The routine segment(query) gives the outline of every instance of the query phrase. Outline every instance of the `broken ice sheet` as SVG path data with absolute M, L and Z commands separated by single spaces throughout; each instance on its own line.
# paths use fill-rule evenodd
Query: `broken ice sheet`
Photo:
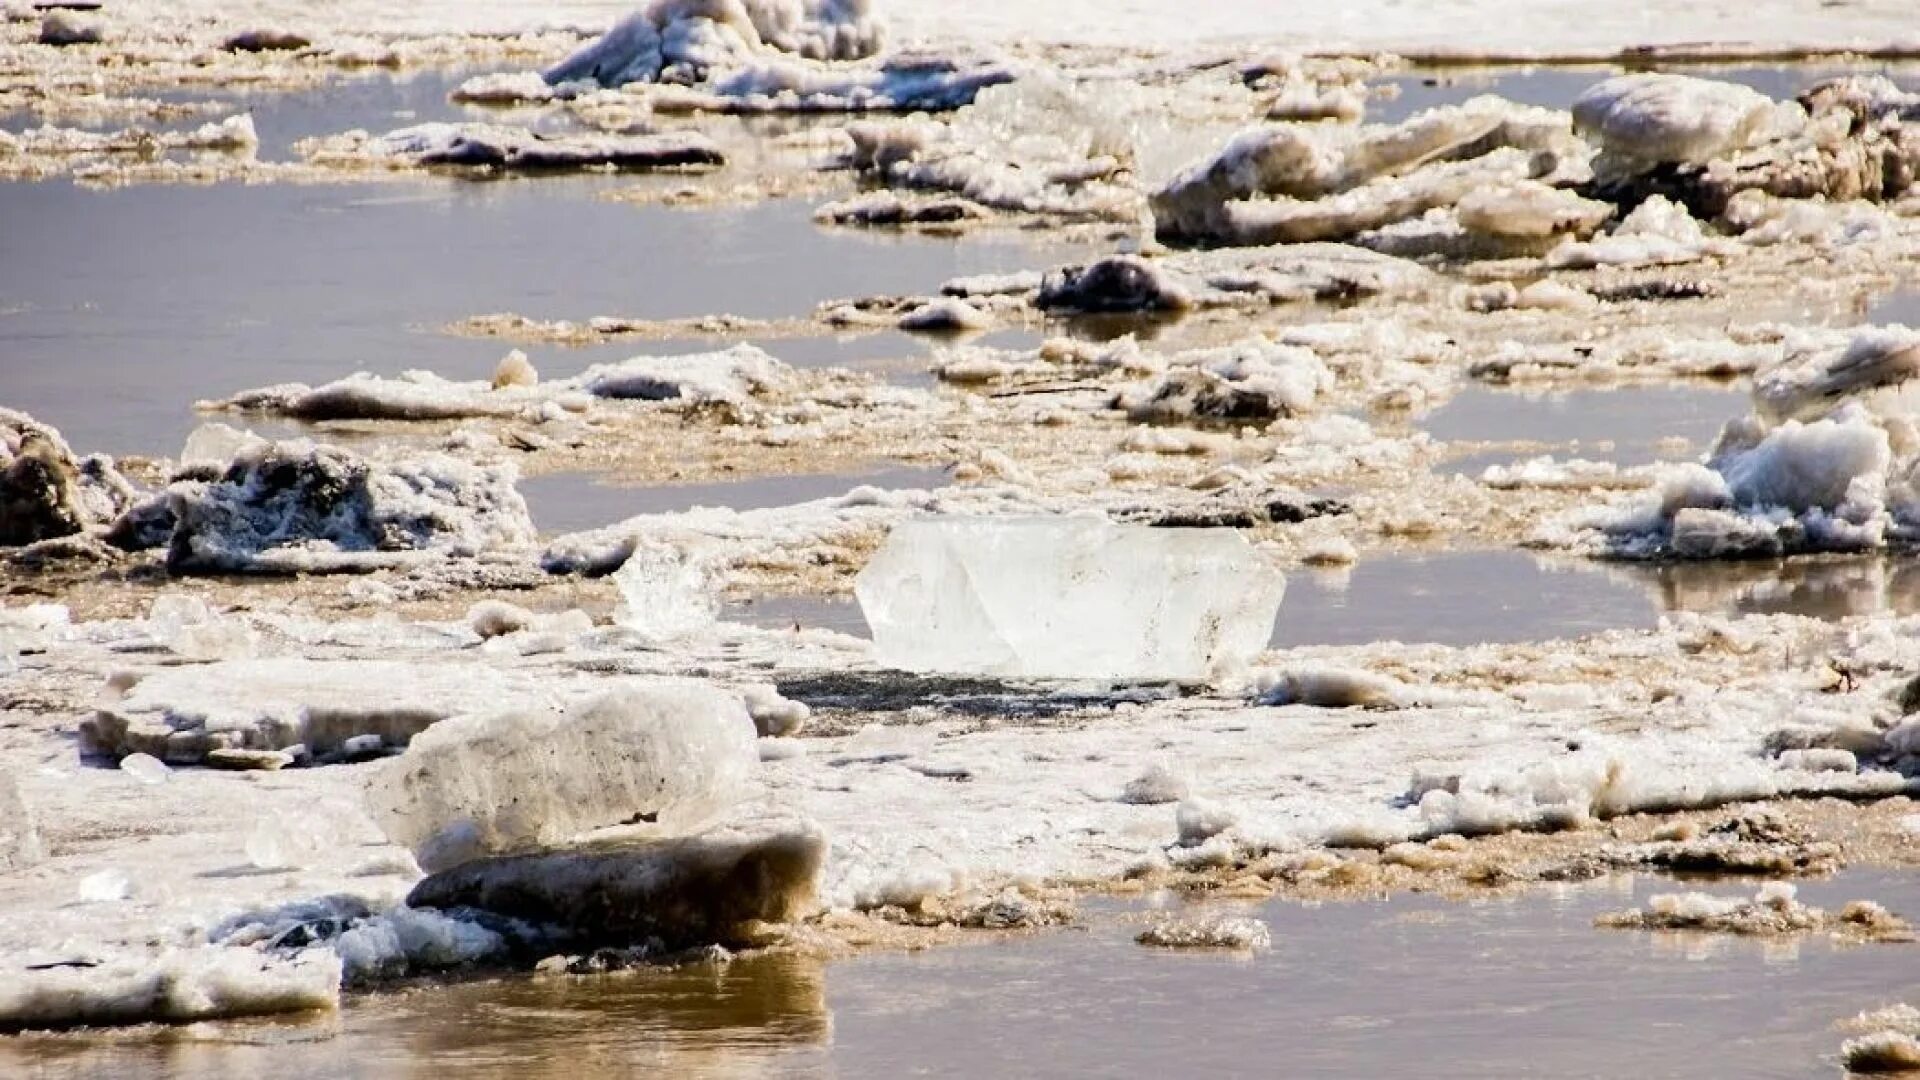
M 901 524 L 858 579 L 855 589 L 876 641 L 876 657 L 882 664 L 912 671 L 1076 679 L 1196 679 L 1252 660 L 1265 646 L 1284 593 L 1285 579 L 1232 530 L 1149 528 L 1077 518 L 933 518 Z

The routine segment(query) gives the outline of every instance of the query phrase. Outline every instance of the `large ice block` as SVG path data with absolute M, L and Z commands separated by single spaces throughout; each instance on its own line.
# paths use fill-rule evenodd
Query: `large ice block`
M 911 671 L 1026 677 L 1132 679 L 1202 679 L 1218 666 L 1248 662 L 1266 646 L 1284 592 L 1285 578 L 1231 529 L 1168 529 L 1117 525 L 1098 518 L 935 518 L 902 523 L 857 580 L 856 592 L 875 639 L 878 661 Z
M 439 723 L 414 739 L 407 752 L 367 786 L 367 804 L 387 838 L 412 850 L 423 869 L 432 873 L 482 857 L 558 845 L 603 828 L 628 825 L 637 833 L 674 837 L 702 825 L 741 796 L 758 761 L 754 725 L 739 698 L 701 683 L 636 684 L 562 711 L 522 712 L 460 718 Z

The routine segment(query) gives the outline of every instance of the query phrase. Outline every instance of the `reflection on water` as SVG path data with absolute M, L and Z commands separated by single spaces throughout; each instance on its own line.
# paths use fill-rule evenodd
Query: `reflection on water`
M 353 997 L 336 1022 L 209 1025 L 91 1037 L 68 1036 L 0 1039 L 0 1075 L 228 1077 L 369 1077 L 415 1080 L 484 1076 L 567 1080 L 635 1076 L 754 1076 L 787 1074 L 822 1056 L 833 1034 L 822 961 L 792 956 L 750 956 L 726 964 L 702 963 L 671 969 L 571 978 L 510 978 Z
M 1582 560 L 1544 560 L 1521 552 L 1483 551 L 1391 556 L 1364 559 L 1349 570 L 1332 572 L 1305 570 L 1292 573 L 1271 644 L 1277 647 L 1366 644 L 1383 641 L 1453 645 L 1520 642 L 1575 637 L 1604 630 L 1646 628 L 1656 624 L 1659 610 L 1649 592 Z
M 1275 948 L 1257 957 L 1148 950 L 1132 942 L 1150 907 L 1179 901 L 1088 901 L 1081 928 L 911 953 L 878 952 L 830 964 L 792 957 L 754 957 L 669 971 L 553 980 L 513 979 L 354 998 L 332 1028 L 208 1026 L 161 1036 L 0 1039 L 0 1072 L 8 1075 L 234 1077 L 288 1076 L 589 1078 L 639 1076 L 1301 1076 L 1810 1077 L 1828 1068 L 1842 1038 L 1834 1022 L 1919 992 L 1908 946 L 1845 946 L 1817 937 L 1795 942 L 1595 930 L 1593 918 L 1677 889 L 1670 880 L 1623 878 L 1470 905 L 1422 896 L 1310 906 L 1274 901 L 1248 911 L 1270 924 Z M 1920 876 L 1853 872 L 1801 885 L 1801 899 L 1829 909 L 1867 897 L 1910 915 L 1920 910 Z M 1751 881 L 1704 887 L 1721 895 L 1751 894 Z
M 1420 421 L 1420 427 L 1438 440 L 1453 442 L 1527 442 L 1553 445 L 1558 455 L 1632 466 L 1665 460 L 1697 458 L 1709 448 L 1726 422 L 1749 411 L 1749 399 L 1745 391 L 1731 388 L 1642 386 L 1535 394 L 1474 386 L 1468 387 Z M 1476 476 L 1489 464 L 1511 461 L 1513 454 L 1484 454 L 1450 462 L 1447 471 Z
M 641 514 L 675 513 L 701 507 L 746 510 L 777 507 L 844 495 L 863 485 L 892 490 L 934 489 L 947 485 L 946 472 L 936 468 L 895 467 L 863 473 L 814 474 L 754 477 L 736 481 L 637 488 L 616 486 L 588 473 L 558 473 L 524 479 L 518 484 L 537 526 L 546 533 L 570 532 L 610 525 Z
M 1904 616 L 1920 613 L 1920 559 L 1862 556 L 1854 557 L 1718 562 L 1698 562 L 1645 566 L 1622 565 L 1618 570 L 1627 577 L 1646 583 L 1665 609 L 1743 614 L 1790 614 L 1822 619 L 1888 614 Z

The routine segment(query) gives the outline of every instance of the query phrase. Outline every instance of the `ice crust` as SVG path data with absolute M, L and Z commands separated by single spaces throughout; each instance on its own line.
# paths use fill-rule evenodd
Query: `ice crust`
M 1097 519 L 949 519 L 902 522 L 856 581 L 856 593 L 874 634 L 878 662 L 905 670 L 1035 677 L 1099 679 L 1203 678 L 1216 669 L 1246 663 L 1264 647 L 1284 592 L 1284 577 L 1229 530 L 1165 530 L 1111 524 Z
M 171 948 L 146 957 L 113 960 L 95 967 L 5 971 L 0 980 L 0 1031 L 122 1025 L 149 1022 L 183 1023 L 226 1018 L 332 1010 L 338 1005 L 342 968 L 340 959 L 327 950 L 309 950 L 290 959 L 272 958 L 249 948 Z
M 726 158 L 719 146 L 698 131 L 643 135 L 547 134 L 495 124 L 434 122 L 395 130 L 375 137 L 358 131 L 315 141 L 303 147 L 309 159 L 318 163 L 349 162 L 358 156 L 411 165 L 465 167 L 509 173 L 530 173 L 612 169 L 628 171 L 715 168 L 725 164 Z
M 622 826 L 656 836 L 678 835 L 702 824 L 740 797 L 758 762 L 755 727 L 740 699 L 701 684 L 636 684 L 560 711 L 521 712 L 462 718 L 439 724 L 413 740 L 407 752 L 367 785 L 368 809 L 391 840 L 412 850 L 424 870 L 443 870 L 477 858 L 561 844 L 599 829 Z
M 204 763 L 210 754 L 223 749 L 286 750 L 296 748 L 321 759 L 343 752 L 349 740 L 372 737 L 379 747 L 396 750 L 433 725 L 452 716 L 516 706 L 534 707 L 549 699 L 526 677 L 484 668 L 466 669 L 444 676 L 391 660 L 240 659 L 196 667 L 167 669 L 147 675 L 80 725 L 81 745 L 86 752 L 116 759 L 142 755 L 179 765 Z M 364 687 L 407 687 L 403 700 L 369 700 Z

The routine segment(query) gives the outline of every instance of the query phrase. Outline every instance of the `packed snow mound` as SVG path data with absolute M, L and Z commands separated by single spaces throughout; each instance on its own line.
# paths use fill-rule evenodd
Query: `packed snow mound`
M 1714 255 L 1736 254 L 1738 245 L 1710 234 L 1685 206 L 1657 193 L 1643 201 L 1606 234 L 1583 240 L 1568 237 L 1548 253 L 1546 261 L 1550 268 L 1638 267 L 1683 264 Z
M 788 922 L 811 912 L 826 851 L 825 836 L 811 827 L 798 825 L 745 832 L 724 829 L 693 836 L 643 842 L 593 843 L 565 850 L 476 860 L 430 876 L 414 888 L 407 901 L 415 908 L 471 909 L 561 929 L 573 944 L 620 945 L 656 940 L 670 947 L 743 942 L 754 924 Z
M 1777 103 L 1767 96 L 1740 84 L 1669 73 L 1637 73 L 1612 77 L 1583 92 L 1571 108 L 1575 130 L 1597 141 L 1601 154 L 1598 168 L 1637 172 L 1658 164 L 1703 164 L 1750 146 L 1772 133 L 1779 120 Z
M 1324 362 L 1311 350 L 1255 337 L 1234 345 L 1177 354 L 1160 377 L 1120 390 L 1114 403 L 1133 420 L 1151 422 L 1194 421 L 1267 421 L 1295 416 L 1311 410 L 1319 396 L 1334 387 L 1334 377 Z
M 787 390 L 795 380 L 794 369 L 754 346 L 742 344 L 721 351 L 673 356 L 637 356 L 623 361 L 595 364 L 576 377 L 541 381 L 524 377 L 456 382 L 426 371 L 409 371 L 395 377 L 360 372 L 319 386 L 291 383 L 240 391 L 227 398 L 199 402 L 198 409 L 282 416 L 306 421 L 347 420 L 437 421 L 467 419 L 519 419 L 536 423 L 587 411 L 597 399 L 746 404 L 752 398 Z
M 202 764 L 218 750 L 297 751 L 302 760 L 324 761 L 401 749 L 422 732 L 449 717 L 515 707 L 532 708 L 550 698 L 531 678 L 489 664 L 413 665 L 399 661 L 286 658 L 227 660 L 208 665 L 168 668 L 146 675 L 79 725 L 82 752 L 116 759 L 142 753 L 175 765 Z M 390 701 L 368 696 L 365 687 L 406 687 L 405 699 Z
M 491 383 L 452 381 L 429 372 L 413 371 L 392 378 L 361 372 L 318 386 L 290 383 L 240 391 L 227 398 L 199 402 L 200 409 L 272 415 L 307 421 L 356 420 L 433 421 L 481 418 L 539 417 L 541 406 L 550 401 L 575 409 L 585 408 L 586 398 L 558 393 L 551 387 L 495 386 Z
M 688 403 L 730 402 L 737 403 L 787 387 L 793 378 L 793 369 L 754 346 L 742 344 L 722 351 L 669 357 L 637 356 L 624 361 L 592 366 L 576 378 L 552 384 L 562 388 L 572 387 L 597 398 L 682 401 Z
M 0 1031 L 59 1029 L 86 1026 L 116 1026 L 155 1022 L 176 1023 L 328 1010 L 338 1006 L 342 969 L 340 959 L 327 949 L 307 950 L 287 960 L 247 948 L 217 947 L 167 949 L 149 957 L 112 959 L 93 967 L 29 968 L 24 957 L 0 960 Z
M 642 9 L 615 26 L 598 40 L 548 69 L 543 76 L 552 86 L 585 81 L 611 88 L 635 82 L 675 82 L 689 85 L 705 81 L 715 69 L 741 65 L 772 51 L 820 61 L 854 60 L 877 55 L 885 41 L 884 29 L 869 0 L 652 0 Z
M 1884 80 L 1855 77 L 1828 82 L 1801 96 L 1799 102 L 1777 102 L 1740 85 L 1671 74 L 1638 74 L 1613 78 L 1591 89 L 1574 107 L 1576 126 L 1599 145 L 1594 186 L 1602 197 L 1628 207 L 1655 193 L 1674 198 L 1704 220 L 1747 216 L 1734 201 L 1745 192 L 1759 192 L 1779 199 L 1889 202 L 1904 196 L 1920 173 L 1920 127 L 1909 97 Z M 1777 224 L 1755 237 L 1761 242 L 1780 230 Z
M 20 546 L 77 534 L 102 527 L 123 512 L 138 498 L 134 488 L 118 471 L 112 459 L 100 454 L 78 459 L 57 430 L 23 413 L 0 407 L 0 547 Z
M 513 712 L 460 718 L 431 727 L 367 786 L 368 808 L 389 839 L 412 850 L 421 866 L 432 873 L 483 857 L 564 844 L 597 830 L 624 825 L 643 835 L 671 836 L 702 825 L 739 797 L 758 763 L 755 726 L 739 697 L 696 683 L 636 684 L 563 710 Z
M 878 662 L 905 670 L 1024 677 L 1103 679 L 1203 679 L 1222 668 L 1244 664 L 1264 649 L 1284 592 L 1285 579 L 1233 530 L 1169 529 L 1116 525 L 1097 518 L 933 518 L 901 523 L 856 581 L 856 593 L 874 635 Z
M 511 465 L 480 467 L 438 454 L 390 464 L 376 464 L 344 449 L 298 440 L 249 448 L 233 461 L 217 481 L 180 480 L 163 491 L 164 512 L 172 517 L 167 565 L 176 573 L 318 573 L 363 571 L 435 558 L 472 557 L 489 550 L 527 546 L 537 536 L 525 503 L 515 488 L 517 470 Z
M 1480 97 L 1461 105 L 1427 110 L 1398 125 L 1357 127 L 1278 124 L 1243 131 L 1211 158 L 1187 169 L 1152 195 L 1151 206 L 1158 236 L 1169 241 L 1250 245 L 1348 239 L 1456 203 L 1487 186 L 1543 177 L 1567 168 L 1577 178 L 1587 157 L 1563 113 L 1516 105 L 1494 97 Z
M 453 94 L 456 101 L 497 106 L 578 98 L 644 104 L 658 111 L 792 112 L 951 110 L 968 104 L 982 88 L 1012 80 L 1012 71 L 990 60 L 906 52 L 880 56 L 886 36 L 869 0 L 654 0 L 592 43 L 542 73 L 498 73 L 471 78 Z
M 464 167 L 521 173 L 616 169 L 635 170 L 711 168 L 725 164 L 725 155 L 711 139 L 696 132 L 625 135 L 594 133 L 549 134 L 495 124 L 433 122 L 400 129 L 376 137 L 357 131 L 304 144 L 305 156 L 319 164 L 348 163 L 360 158 L 406 165 Z
M 1861 330 L 1843 349 L 1791 352 L 1785 361 L 1755 377 L 1755 413 L 1728 423 L 1704 463 L 1657 468 L 1650 492 L 1613 507 L 1581 511 L 1547 525 L 1539 542 L 1612 557 L 1711 559 L 1875 550 L 1920 537 L 1920 492 L 1913 486 L 1920 445 L 1914 434 L 1910 374 L 1920 351 L 1920 336 L 1898 327 Z

